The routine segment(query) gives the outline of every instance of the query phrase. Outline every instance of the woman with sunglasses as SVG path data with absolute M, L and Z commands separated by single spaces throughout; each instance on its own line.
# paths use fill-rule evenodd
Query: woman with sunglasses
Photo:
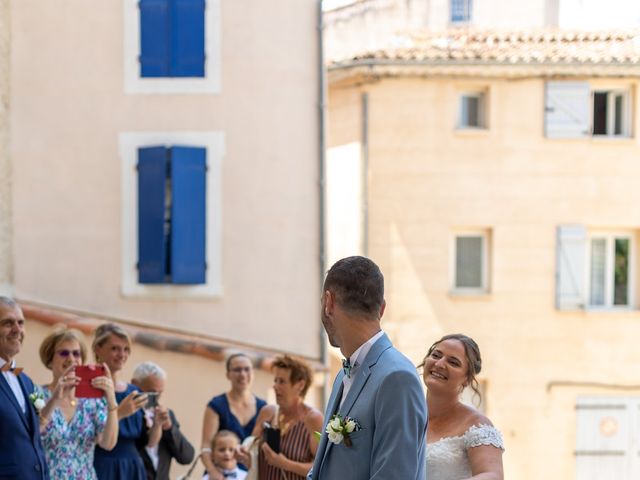
M 39 413 L 41 434 L 51 478 L 53 480 L 71 480 L 80 479 L 93 480 L 97 478 L 93 465 L 94 450 L 95 444 L 107 450 L 112 449 L 116 443 L 118 432 L 118 416 L 113 384 L 108 367 L 104 365 L 106 374 L 92 379 L 92 387 L 103 390 L 104 396 L 100 398 L 75 398 L 75 388 L 79 381 L 74 372 L 76 366 L 83 365 L 86 359 L 86 347 L 79 331 L 63 328 L 55 331 L 46 337 L 42 343 L 39 352 L 42 363 L 52 372 L 53 377 L 51 383 L 42 387 L 41 393 L 46 404 Z
M 211 446 L 213 438 L 219 430 L 229 430 L 235 433 L 242 441 L 251 434 L 255 426 L 259 411 L 267 404 L 264 400 L 254 395 L 251 391 L 251 387 L 253 379 L 253 368 L 251 360 L 244 353 L 236 353 L 228 357 L 226 363 L 226 375 L 231 385 L 231 390 L 214 397 L 206 406 L 203 421 L 201 459 L 209 475 L 212 480 L 219 480 L 221 475 L 214 465 L 211 459 Z M 244 470 L 243 464 L 239 466 Z

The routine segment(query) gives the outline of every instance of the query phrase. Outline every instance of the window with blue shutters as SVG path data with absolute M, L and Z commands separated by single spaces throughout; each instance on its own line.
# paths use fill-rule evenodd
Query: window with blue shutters
M 207 160 L 206 147 L 169 146 L 138 147 L 138 283 L 143 284 L 181 284 L 186 285 L 203 284 L 206 280 L 206 182 Z
M 140 0 L 139 4 L 140 14 L 140 76 L 144 78 L 157 77 L 205 77 L 205 0 Z
M 451 0 L 450 4 L 451 14 L 451 23 L 466 23 L 471 21 L 472 7 L 472 0 Z

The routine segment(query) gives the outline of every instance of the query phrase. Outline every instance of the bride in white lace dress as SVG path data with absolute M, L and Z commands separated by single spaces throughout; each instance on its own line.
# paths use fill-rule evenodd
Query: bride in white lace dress
M 476 378 L 481 369 L 481 358 L 479 349 L 475 341 L 469 337 L 459 334 L 445 336 L 431 346 L 423 363 L 424 370 L 423 377 L 427 390 L 427 402 L 429 413 L 429 421 L 427 431 L 427 480 L 503 480 L 502 454 L 504 449 L 501 433 L 490 423 L 489 419 L 476 410 L 460 402 L 459 397 L 465 387 L 470 386 L 476 394 L 480 395 Z

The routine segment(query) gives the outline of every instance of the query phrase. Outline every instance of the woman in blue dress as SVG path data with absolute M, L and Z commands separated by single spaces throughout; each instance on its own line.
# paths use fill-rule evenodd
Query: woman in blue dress
M 75 367 L 84 364 L 86 357 L 86 347 L 80 332 L 72 329 L 62 328 L 54 331 L 43 340 L 39 352 L 42 363 L 52 372 L 53 377 L 51 383 L 37 390 L 47 404 L 39 411 L 40 430 L 50 474 L 52 480 L 96 480 L 96 475 L 93 465 L 95 444 L 107 450 L 115 446 L 118 434 L 118 415 L 113 383 L 108 369 L 105 365 L 105 375 L 92 379 L 92 386 L 105 392 L 102 398 L 76 398 L 76 386 L 80 380 L 75 374 Z
M 230 391 L 214 397 L 207 405 L 205 409 L 202 432 L 201 459 L 211 479 L 215 480 L 220 477 L 212 462 L 210 456 L 212 439 L 219 430 L 229 430 L 233 432 L 242 440 L 251 435 L 259 412 L 267 403 L 254 395 L 251 391 L 253 376 L 253 369 L 251 360 L 244 354 L 240 353 L 229 356 L 226 363 L 226 375 L 232 385 Z
M 93 350 L 97 362 L 103 362 L 107 364 L 111 372 L 115 385 L 115 396 L 118 403 L 119 429 L 118 439 L 114 448 L 108 451 L 97 446 L 95 450 L 94 465 L 99 480 L 146 480 L 145 468 L 137 449 L 137 445 L 155 446 L 158 442 L 162 433 L 160 424 L 155 424 L 148 429 L 142 409 L 146 402 L 147 397 L 134 386 L 118 379 L 119 374 L 126 363 L 130 354 L 131 344 L 128 334 L 117 325 L 108 323 L 102 325 L 96 329 L 93 345 Z

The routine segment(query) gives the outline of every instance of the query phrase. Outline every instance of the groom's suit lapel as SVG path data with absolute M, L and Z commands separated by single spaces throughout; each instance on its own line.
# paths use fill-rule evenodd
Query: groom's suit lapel
M 385 334 L 372 346 L 367 355 L 355 374 L 355 378 L 346 398 L 341 407 L 339 407 L 343 389 L 342 379 L 344 376 L 344 372 L 339 373 L 338 377 L 340 382 L 338 390 L 336 389 L 335 384 L 325 417 L 325 430 L 327 422 L 334 413 L 338 412 L 342 418 L 349 415 L 351 409 L 359 397 L 371 374 L 371 368 L 375 366 L 381 354 L 393 345 Z M 322 464 L 334 444 L 328 442 L 328 435 L 324 432 L 317 455 L 322 455 L 320 465 Z M 324 451 L 319 449 L 324 441 Z
M 328 436 L 326 433 L 326 426 L 333 415 L 337 412 L 340 400 L 342 396 L 343 388 L 343 384 L 342 380 L 344 376 L 344 371 L 340 370 L 335 380 L 331 395 L 327 404 L 324 417 L 324 423 L 321 437 L 316 454 L 316 461 L 314 462 L 313 475 L 312 479 L 317 479 L 328 448 Z
M 354 404 L 359 397 L 371 374 L 371 368 L 375 366 L 381 354 L 393 345 L 385 333 L 381 338 L 376 341 L 369 351 L 363 362 L 359 367 L 352 385 L 345 400 L 339 410 L 341 417 L 348 416 Z

